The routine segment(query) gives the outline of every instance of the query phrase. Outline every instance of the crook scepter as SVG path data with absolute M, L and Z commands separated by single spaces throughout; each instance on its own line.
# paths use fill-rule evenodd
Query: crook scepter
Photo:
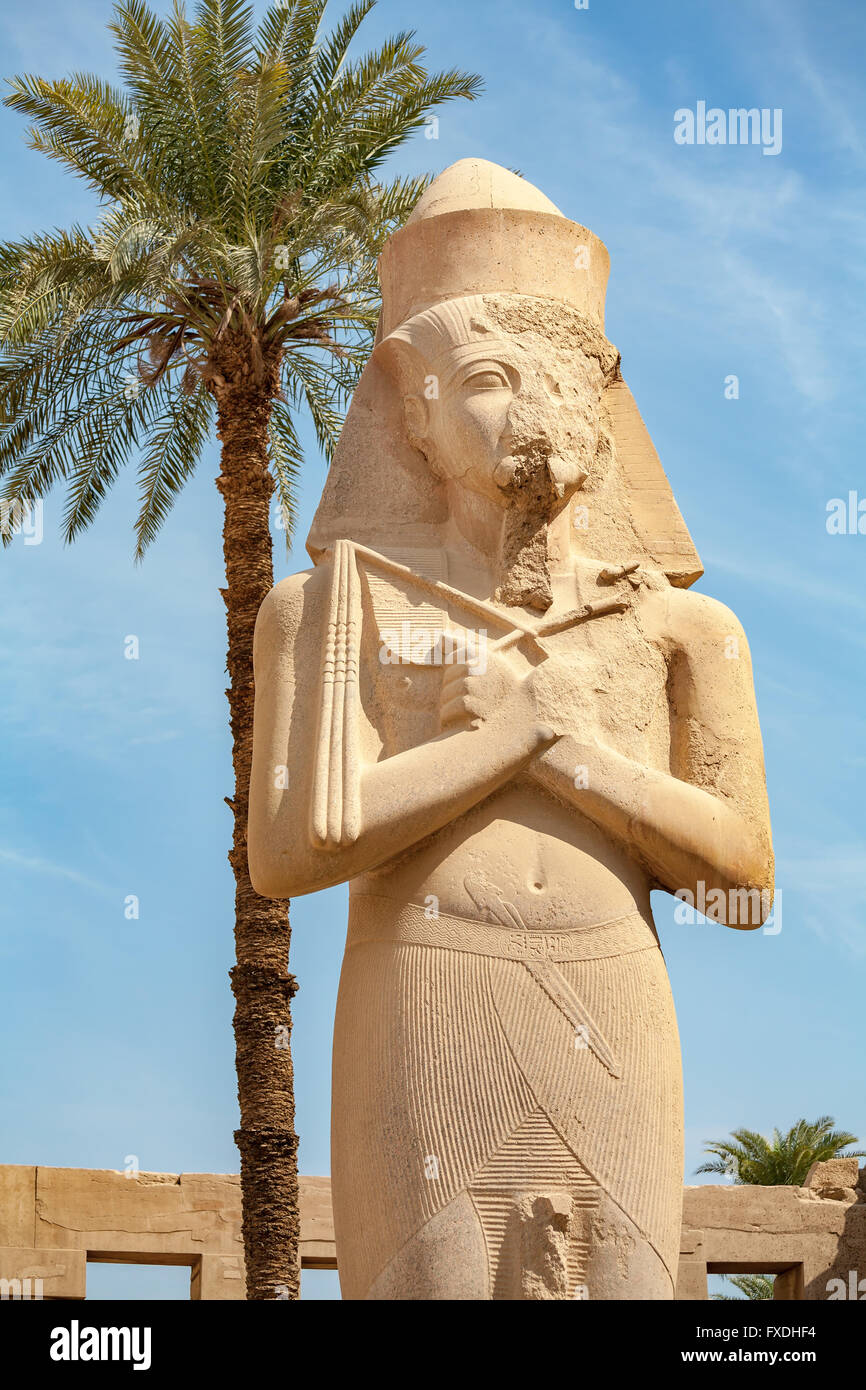
M 311 838 L 320 849 L 352 845 L 360 834 L 359 682 L 361 623 L 361 597 L 358 559 L 450 604 L 457 604 L 500 625 L 510 625 L 505 634 L 490 644 L 490 651 L 503 652 L 527 638 L 536 643 L 544 660 L 549 655 L 539 640 L 607 614 L 625 611 L 629 606 L 628 599 L 616 598 L 587 604 L 533 626 L 508 614 L 485 600 L 466 594 L 443 581 L 429 578 L 361 544 L 343 538 L 334 544 L 332 580 L 326 624 L 311 811 Z

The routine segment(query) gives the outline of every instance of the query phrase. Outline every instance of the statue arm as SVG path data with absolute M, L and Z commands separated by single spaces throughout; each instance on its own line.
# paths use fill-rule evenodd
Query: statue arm
M 702 595 L 688 595 L 690 630 L 671 653 L 671 772 L 646 767 L 595 740 L 564 737 L 533 763 L 529 773 L 559 799 L 567 801 L 605 831 L 636 851 L 660 886 L 673 893 L 683 889 L 696 894 L 699 881 L 709 890 L 760 889 L 765 917 L 772 901 L 773 861 L 762 748 L 747 642 L 738 621 L 727 609 Z
M 254 888 L 265 896 L 286 897 L 309 893 L 353 878 L 384 863 L 457 818 L 509 780 L 555 740 L 556 734 L 537 720 L 527 682 L 511 683 L 511 694 L 476 727 L 443 733 L 424 744 L 360 768 L 360 832 L 355 842 L 331 848 L 314 845 L 310 827 L 314 748 L 318 721 L 321 614 L 317 612 L 315 572 L 285 580 L 266 598 L 258 617 L 255 641 L 256 696 L 248 842 L 249 871 Z

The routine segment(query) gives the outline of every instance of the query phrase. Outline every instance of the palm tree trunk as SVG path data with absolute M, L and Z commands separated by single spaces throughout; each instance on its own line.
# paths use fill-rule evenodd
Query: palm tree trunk
M 229 690 L 235 783 L 234 799 L 226 799 L 234 814 L 234 836 L 229 858 L 236 882 L 235 965 L 230 974 L 235 1003 L 234 1022 L 240 1125 L 234 1136 L 240 1152 L 247 1300 L 299 1298 L 297 1139 L 294 1129 L 293 1073 L 290 1046 L 290 1002 L 297 984 L 288 972 L 289 928 L 288 903 L 262 898 L 251 888 L 247 860 L 248 795 L 252 756 L 253 712 L 253 633 L 257 612 L 273 581 L 269 509 L 273 486 L 268 464 L 267 430 L 272 401 L 279 384 L 271 370 L 258 384 L 239 352 L 232 362 L 220 364 L 215 390 L 222 469 L 216 483 L 224 499 L 224 554 L 227 586 L 222 592 L 227 609 Z

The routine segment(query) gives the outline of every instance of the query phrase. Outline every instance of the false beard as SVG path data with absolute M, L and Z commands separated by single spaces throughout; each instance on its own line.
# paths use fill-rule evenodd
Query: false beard
M 507 476 L 500 484 L 506 503 L 501 536 L 498 569 L 500 578 L 493 597 L 510 606 L 524 606 L 542 612 L 548 611 L 553 601 L 548 536 L 550 523 L 567 501 L 562 485 L 555 481 L 547 452 L 530 445 L 514 452 L 500 468 Z

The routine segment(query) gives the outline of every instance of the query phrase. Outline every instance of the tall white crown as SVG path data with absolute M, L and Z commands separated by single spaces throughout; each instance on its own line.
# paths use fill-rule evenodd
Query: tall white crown
M 571 304 L 603 331 L 605 294 L 609 270 L 609 255 L 602 242 L 590 230 L 566 218 L 550 200 L 525 179 L 491 162 L 466 158 L 445 169 L 426 190 L 405 226 L 391 237 L 380 256 L 379 271 L 383 305 L 379 337 L 388 336 L 400 323 L 431 304 L 461 296 L 500 292 L 513 293 Z

